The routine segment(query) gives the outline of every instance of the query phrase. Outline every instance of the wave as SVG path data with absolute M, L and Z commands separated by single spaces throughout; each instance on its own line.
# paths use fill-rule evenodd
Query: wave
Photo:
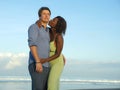
M 118 84 L 116 83 L 120 84 L 120 80 L 88 80 L 74 79 L 60 79 L 61 82 L 74 83 L 115 83 Z M 14 77 L 9 76 L 11 77 L 8 76 L 6 77 L 0 77 L 0 82 L 4 82 L 8 81 L 6 82 L 10 81 L 14 82 L 15 81 L 19 81 L 26 82 L 26 81 L 30 82 L 31 80 L 31 78 L 29 77 L 21 77 L 17 76 L 19 77 L 14 76 L 16 77 L 12 76 Z
M 78 82 L 83 83 L 119 83 L 120 85 L 120 80 L 86 80 L 74 79 L 61 79 L 62 82 L 76 82 L 80 83 Z
M 12 76 L 14 77 L 9 76 L 11 77 L 7 76 L 5 77 L 0 77 L 0 81 L 31 81 L 31 79 L 27 77 L 20 77 L 18 76 L 19 77 L 14 76 L 16 77 Z

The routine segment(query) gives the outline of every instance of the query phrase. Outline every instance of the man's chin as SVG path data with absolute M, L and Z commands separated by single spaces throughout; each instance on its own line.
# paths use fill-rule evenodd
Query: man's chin
M 42 21 L 45 23 L 49 23 L 49 21 Z

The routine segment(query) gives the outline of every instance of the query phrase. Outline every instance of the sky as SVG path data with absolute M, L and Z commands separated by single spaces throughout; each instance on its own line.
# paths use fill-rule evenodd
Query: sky
M 64 37 L 64 45 L 63 52 L 62 52 L 65 56 L 67 58 L 68 62 L 72 60 L 81 61 L 85 61 L 92 62 L 90 61 L 101 62 L 111 62 L 115 63 L 120 62 L 120 1 L 118 0 L 59 0 L 61 1 L 53 0 L 5 0 L 1 0 L 0 7 L 0 42 L 1 40 L 0 47 L 0 62 L 4 62 L 5 66 L 4 69 L 9 69 L 17 67 L 15 66 L 20 66 L 22 63 L 21 59 L 27 57 L 28 55 L 29 50 L 27 40 L 27 34 L 28 28 L 31 24 L 35 23 L 36 20 L 38 20 L 38 11 L 40 7 L 45 6 L 49 7 L 52 13 L 51 15 L 51 19 L 57 16 L 61 16 L 64 17 L 67 22 L 67 27 L 66 34 Z M 15 58 L 19 58 L 17 62 Z M 10 60 L 9 62 L 8 58 L 9 56 Z M 12 58 L 14 57 L 14 61 Z

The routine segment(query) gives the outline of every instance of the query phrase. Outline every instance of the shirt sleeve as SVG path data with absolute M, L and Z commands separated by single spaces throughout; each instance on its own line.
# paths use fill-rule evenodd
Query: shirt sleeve
M 28 45 L 31 46 L 37 46 L 37 40 L 38 34 L 38 30 L 36 29 L 32 26 L 30 26 L 28 30 Z

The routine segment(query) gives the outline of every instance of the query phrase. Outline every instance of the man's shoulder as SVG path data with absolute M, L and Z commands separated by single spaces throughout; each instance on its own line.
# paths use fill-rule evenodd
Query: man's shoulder
M 32 28 L 36 26 L 35 24 L 32 24 L 28 27 L 31 28 Z
M 28 31 L 30 31 L 35 30 L 36 32 L 36 25 L 35 24 L 31 24 L 28 29 Z

